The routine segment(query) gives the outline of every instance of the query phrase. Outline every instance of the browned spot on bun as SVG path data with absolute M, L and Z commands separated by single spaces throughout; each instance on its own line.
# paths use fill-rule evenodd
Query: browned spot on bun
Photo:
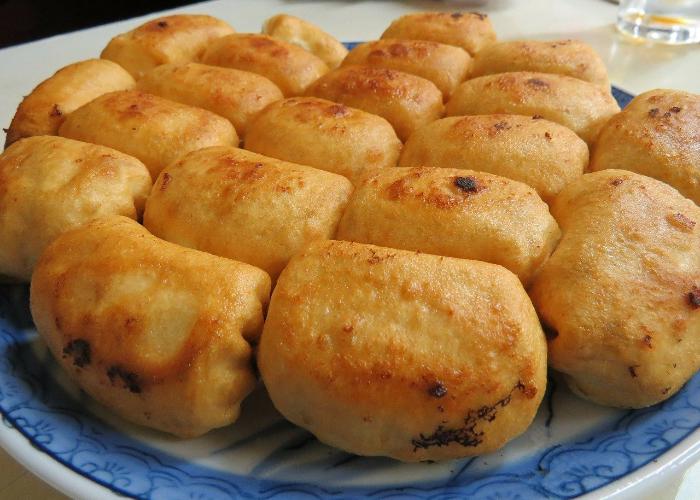
M 391 56 L 396 57 L 404 57 L 408 55 L 409 51 L 407 47 L 403 44 L 399 43 L 394 43 L 388 47 L 388 51 Z
M 700 308 L 700 289 L 697 287 L 693 287 L 693 289 L 687 294 L 688 304 L 694 309 Z
M 508 123 L 504 121 L 501 121 L 494 124 L 494 128 L 497 130 L 507 130 L 511 128 L 511 127 Z
M 477 193 L 479 189 L 479 185 L 475 177 L 470 176 L 465 177 L 456 177 L 454 181 L 454 185 L 462 191 L 470 193 Z
M 428 389 L 428 394 L 436 398 L 441 398 L 447 395 L 447 389 L 445 385 L 440 381 L 436 381 L 435 383 L 431 385 Z
M 532 87 L 539 89 L 544 89 L 549 87 L 549 83 L 537 78 L 531 78 L 526 81 L 527 84 Z
M 696 224 L 696 222 L 679 212 L 680 213 L 669 214 L 666 219 L 669 223 L 675 227 L 691 233 Z
M 129 371 L 118 365 L 113 365 L 107 371 L 107 375 L 110 381 L 113 385 L 120 381 L 123 385 L 123 387 L 133 393 L 141 393 L 141 387 L 139 383 L 138 376 L 134 373 Z
M 250 45 L 256 48 L 266 48 L 276 46 L 278 45 L 275 40 L 269 37 L 265 36 L 256 36 L 249 38 Z
M 475 447 L 483 442 L 484 431 L 476 429 L 477 425 L 483 422 L 491 422 L 495 420 L 499 409 L 503 408 L 510 404 L 514 390 L 524 391 L 524 385 L 519 381 L 510 391 L 506 396 L 497 401 L 492 405 L 485 405 L 475 410 L 470 410 L 464 419 L 462 427 L 456 428 L 447 428 L 442 425 L 437 426 L 433 433 L 428 435 L 420 434 L 419 438 L 414 438 L 411 442 L 414 448 L 414 452 L 420 449 L 426 449 L 435 446 L 439 447 L 446 446 L 455 443 L 465 447 Z
M 537 394 L 538 390 L 536 386 L 530 385 L 532 386 L 523 386 L 521 387 L 521 391 L 526 398 L 530 399 L 534 398 Z
M 350 114 L 350 110 L 345 106 L 341 104 L 335 104 L 326 108 L 327 114 L 334 117 L 342 117 L 346 116 Z
M 160 188 L 161 192 L 166 190 L 168 185 L 171 181 L 172 177 L 169 173 L 165 172 L 163 175 L 161 184 Z
M 91 350 L 89 342 L 83 339 L 74 339 L 65 345 L 63 352 L 63 357 L 72 357 L 74 365 L 80 368 L 82 368 L 90 364 L 91 360 Z
M 385 260 L 391 259 L 391 258 L 395 257 L 395 254 L 387 254 L 383 256 L 379 255 L 374 249 L 370 249 L 371 256 L 367 259 L 367 262 L 372 265 L 375 264 L 379 263 Z

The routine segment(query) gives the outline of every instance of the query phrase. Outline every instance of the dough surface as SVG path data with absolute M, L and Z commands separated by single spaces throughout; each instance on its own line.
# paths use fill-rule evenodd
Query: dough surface
M 42 255 L 32 279 L 31 292 L 31 312 L 38 330 L 58 362 L 82 389 L 120 416 L 133 422 L 184 437 L 195 437 L 215 428 L 231 424 L 239 415 L 241 401 L 255 387 L 251 344 L 257 342 L 263 323 L 263 312 L 269 297 L 270 281 L 266 273 L 252 266 L 177 246 L 155 238 L 137 223 L 127 218 L 114 216 L 95 220 L 56 239 Z
M 391 125 L 382 117 L 340 104 L 314 97 L 294 97 L 270 105 L 256 117 L 245 140 L 245 148 L 264 155 L 344 175 L 354 183 L 366 172 L 396 166 L 402 145 Z
M 476 54 L 485 47 L 496 41 L 496 35 L 490 20 L 486 14 L 467 12 L 446 13 L 442 12 L 419 12 L 405 15 L 393 21 L 382 35 L 382 39 L 388 38 L 414 40 L 427 40 L 461 47 L 472 55 Z
M 217 39 L 235 32 L 233 28 L 224 21 L 208 15 L 190 15 L 180 14 L 157 18 L 149 21 L 128 32 L 118 35 L 112 39 L 101 53 L 101 58 L 114 61 L 131 73 L 134 78 L 139 79 L 147 72 L 162 64 L 175 63 L 179 64 L 198 60 L 206 48 Z
M 0 155 L 0 273 L 24 281 L 29 281 L 36 261 L 46 246 L 60 234 L 100 216 L 121 215 L 136 219 L 140 219 L 152 183 L 148 170 L 139 160 L 110 148 L 55 136 L 34 136 L 16 141 Z
M 143 223 L 154 235 L 177 244 L 255 265 L 269 273 L 274 280 L 286 265 L 290 257 L 313 240 L 332 238 L 352 189 L 352 183 L 342 176 L 310 167 L 285 162 L 240 149 L 229 147 L 213 147 L 192 152 L 164 170 L 156 181 L 146 206 Z
M 40 135 L 57 135 L 59 127 L 71 112 L 95 98 L 109 92 L 128 89 L 134 86 L 134 80 L 128 72 L 114 62 L 100 59 L 90 59 L 68 65 L 41 83 L 28 95 L 21 102 L 7 132 L 5 147 L 22 138 Z
M 473 76 L 519 71 L 528 71 L 566 75 L 599 85 L 608 90 L 610 86 L 606 68 L 600 57 L 591 46 L 581 41 L 575 40 L 554 40 L 550 41 L 528 40 L 517 40 L 500 42 L 487 46 L 474 57 Z
M 634 98 L 622 112 L 615 116 L 604 126 L 592 155 L 590 168 L 594 171 L 610 168 L 628 170 L 663 181 L 677 189 L 683 195 L 700 205 L 700 95 L 674 90 L 656 89 L 644 93 Z
M 478 77 L 467 81 L 459 86 L 446 106 L 447 116 L 497 114 L 502 113 L 541 117 L 567 127 L 577 133 L 590 147 L 594 145 L 600 131 L 606 122 L 621 110 L 608 89 L 604 89 L 599 85 L 563 75 L 531 72 L 511 72 Z
M 481 262 L 449 258 L 347 242 L 327 241 L 314 243 L 294 257 L 280 278 L 273 294 L 259 350 L 258 365 L 274 405 L 287 419 L 309 430 L 323 442 L 356 454 L 389 456 L 403 461 L 442 460 L 487 453 L 499 448 L 525 430 L 532 421 L 546 388 L 546 342 L 535 312 L 517 277 L 502 267 Z
M 700 226 L 700 208 L 669 186 L 653 179 L 623 170 L 606 170 L 585 175 L 560 192 L 551 209 L 563 232 L 561 242 L 535 279 L 530 294 L 549 335 L 549 366 L 565 374 L 569 386 L 580 396 L 601 404 L 625 408 L 639 408 L 655 404 L 672 396 L 700 367 Z
M 385 118 L 394 128 L 400 140 L 405 141 L 415 129 L 441 117 L 444 110 L 442 92 L 430 81 L 411 74 L 385 68 L 357 65 L 350 65 L 341 67 L 326 74 L 308 88 L 306 95 L 318 97 L 351 106 Z
M 498 175 L 522 182 L 534 188 L 545 202 L 549 203 L 564 186 L 581 176 L 588 165 L 589 153 L 586 143 L 568 128 L 548 120 L 516 115 L 495 114 L 447 117 L 428 124 L 414 132 L 404 146 L 398 166 L 407 167 L 427 166 L 477 170 Z
M 356 187 L 339 225 L 336 239 L 352 241 L 446 256 L 484 261 L 502 265 L 517 275 L 526 285 L 552 252 L 560 236 L 560 231 L 547 206 L 532 188 L 522 183 L 482 172 L 444 168 L 395 168 L 381 170 L 364 178 Z

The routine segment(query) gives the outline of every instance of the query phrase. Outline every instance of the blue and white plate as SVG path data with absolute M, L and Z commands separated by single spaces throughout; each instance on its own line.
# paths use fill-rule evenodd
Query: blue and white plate
M 240 420 L 234 425 L 194 440 L 182 441 L 122 421 L 86 396 L 67 380 L 35 333 L 28 307 L 28 289 L 24 286 L 0 286 L 0 410 L 4 425 L 0 426 L 0 443 L 24 465 L 67 494 L 80 498 L 94 498 L 111 493 L 152 499 L 279 498 L 435 498 L 571 498 L 594 491 L 598 495 L 616 493 L 624 495 L 635 484 L 700 452 L 700 374 L 690 381 L 679 393 L 661 405 L 637 411 L 620 411 L 593 405 L 574 397 L 557 379 L 550 379 L 549 388 L 537 418 L 529 430 L 498 453 L 446 463 L 404 464 L 387 459 L 358 457 L 321 444 L 307 432 L 285 421 L 274 409 L 261 388 L 246 400 Z M 615 96 L 623 107 L 632 96 L 614 88 Z

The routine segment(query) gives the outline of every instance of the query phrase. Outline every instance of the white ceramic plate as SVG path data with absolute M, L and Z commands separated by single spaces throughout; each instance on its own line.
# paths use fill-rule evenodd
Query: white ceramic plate
M 532 428 L 498 453 L 457 461 L 429 464 L 403 464 L 387 459 L 357 457 L 322 445 L 305 431 L 285 422 L 275 411 L 261 388 L 245 402 L 242 417 L 236 425 L 210 433 L 199 439 L 182 441 L 123 422 L 84 395 L 64 377 L 33 329 L 28 309 L 28 288 L 21 286 L 0 286 L 0 408 L 5 424 L 0 430 L 0 443 L 28 468 L 71 496 L 91 498 L 104 487 L 118 494 L 157 499 L 249 497 L 270 498 L 374 497 L 451 498 L 468 496 L 475 498 L 571 498 L 608 486 L 597 494 L 621 491 L 698 454 L 700 445 L 700 376 L 696 376 L 676 396 L 656 407 L 634 411 L 622 411 L 596 406 L 576 398 L 554 379 Z

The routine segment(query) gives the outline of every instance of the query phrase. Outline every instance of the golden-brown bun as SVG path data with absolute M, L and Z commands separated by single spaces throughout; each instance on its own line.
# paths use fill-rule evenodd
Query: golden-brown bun
M 599 85 L 609 90 L 610 85 L 605 65 L 600 57 L 591 46 L 581 41 L 573 40 L 541 41 L 537 40 L 522 40 L 495 43 L 486 47 L 474 57 L 472 76 L 476 77 L 491 74 L 520 71 L 528 71 L 546 73 L 561 74 Z
M 31 292 L 31 310 L 37 329 L 59 363 L 82 389 L 120 416 L 136 423 L 185 437 L 193 437 L 236 421 L 242 401 L 255 385 L 250 342 L 257 341 L 263 322 L 263 312 L 270 292 L 270 279 L 264 272 L 249 265 L 176 246 L 153 237 L 141 226 L 128 218 L 112 216 L 95 220 L 80 228 L 65 233 L 53 242 L 42 255 L 32 279 Z
M 206 110 L 181 104 L 136 90 L 112 92 L 99 97 L 71 113 L 58 131 L 61 136 L 111 147 L 138 158 L 146 165 L 154 180 L 162 169 L 187 152 L 214 145 L 238 145 L 239 140 L 233 125 L 226 119 Z
M 626 408 L 640 408 L 660 402 L 672 396 L 700 367 L 700 225 L 700 209 L 669 186 L 647 177 L 621 170 L 605 170 L 584 176 L 563 189 L 552 206 L 552 212 L 562 228 L 563 237 L 556 250 L 537 276 L 531 290 L 531 296 L 543 321 L 549 328 L 549 362 L 551 367 L 564 373 L 572 390 L 581 396 L 601 404 Z
M 206 64 L 228 67 L 260 74 L 264 76 L 276 84 L 285 96 L 293 96 L 302 94 L 309 85 L 328 71 L 328 67 L 320 58 L 296 45 L 263 34 L 234 34 L 222 38 L 212 43 L 203 55 L 201 61 Z
M 107 60 L 91 59 L 69 65 L 61 69 L 40 84 L 27 96 L 21 102 L 7 132 L 5 148 L 20 138 L 40 135 L 56 135 L 67 115 L 79 107 L 104 93 L 131 88 L 135 82 L 130 74 L 117 64 Z
M 244 71 L 195 63 L 162 65 L 147 73 L 137 82 L 137 89 L 185 104 L 206 109 L 226 118 L 231 122 L 241 137 L 245 136 L 248 123 L 255 115 L 269 104 L 283 98 L 282 93 L 276 85 L 261 75 Z
M 255 118 L 246 137 L 244 148 L 267 156 L 314 167 L 342 175 L 354 182 L 367 171 L 396 166 L 402 145 L 390 124 L 382 117 L 316 97 L 293 97 L 271 104 Z
M 549 203 L 564 186 L 582 175 L 588 164 L 589 154 L 586 143 L 568 128 L 550 121 L 523 116 L 498 114 L 449 117 L 435 121 L 415 131 L 404 146 L 398 166 L 407 167 L 426 166 L 460 168 L 487 172 L 523 182 L 534 188 L 545 202 Z
M 281 275 L 272 298 L 259 349 L 258 365 L 274 405 L 288 420 L 307 429 L 325 443 L 359 455 L 383 455 L 405 461 L 442 460 L 492 452 L 524 431 L 530 425 L 546 389 L 546 342 L 535 312 L 518 279 L 511 273 L 497 265 L 346 242 L 316 242 L 294 257 Z
M 578 134 L 589 146 L 593 145 L 602 127 L 620 108 L 608 89 L 604 89 L 600 86 L 568 76 L 554 74 L 527 72 L 512 72 L 479 77 L 466 81 L 458 87 L 446 107 L 446 114 L 450 116 L 506 113 L 531 116 L 535 115 L 568 127 Z
M 560 236 L 560 231 L 547 206 L 530 186 L 512 180 L 482 172 L 444 168 L 387 168 L 367 176 L 356 187 L 338 228 L 337 239 L 373 244 L 446 256 L 486 261 L 502 265 L 517 275 L 526 284 L 552 252 Z
M 444 99 L 448 99 L 457 86 L 464 80 L 470 70 L 471 58 L 467 52 L 458 47 L 425 40 L 407 40 L 383 39 L 376 41 L 364 43 L 355 47 L 343 61 L 343 65 L 363 65 L 381 67 L 401 71 L 419 76 L 433 82 L 443 94 Z
M 299 46 L 315 55 L 325 62 L 330 69 L 336 68 L 349 52 L 341 42 L 315 25 L 297 17 L 285 14 L 278 14 L 266 20 L 263 25 L 262 32 L 273 37 Z
M 222 20 L 206 15 L 171 15 L 152 20 L 130 31 L 114 37 L 101 53 L 101 58 L 111 60 L 121 65 L 137 79 L 155 67 L 168 63 L 183 63 L 197 60 L 205 49 L 215 40 L 234 32 L 233 28 Z
M 661 180 L 676 188 L 683 195 L 700 204 L 700 95 L 674 90 L 657 89 L 641 94 L 631 101 L 621 113 L 614 117 L 604 126 L 592 155 L 590 168 L 594 171 L 609 168 L 629 170 Z
M 332 238 L 352 189 L 351 183 L 340 175 L 282 161 L 233 147 L 214 147 L 192 152 L 164 170 L 155 183 L 145 209 L 144 224 L 153 234 L 177 244 L 253 264 L 268 272 L 274 281 L 292 255 L 312 241 Z
M 466 12 L 445 13 L 441 12 L 424 12 L 405 15 L 395 20 L 391 24 L 384 32 L 381 38 L 421 40 L 427 40 L 460 47 L 473 55 L 487 46 L 496 41 L 496 36 L 491 23 L 487 15 L 478 13 Z
M 109 215 L 121 215 L 136 219 L 141 216 L 151 185 L 150 173 L 139 160 L 109 148 L 54 136 L 35 136 L 17 141 L 0 155 L 0 254 L 0 274 L 29 282 L 36 261 L 43 250 L 55 237 L 94 218 Z
M 383 117 L 393 126 L 400 140 L 405 141 L 414 130 L 442 116 L 444 107 L 442 94 L 436 86 L 428 80 L 411 74 L 384 68 L 351 65 L 341 67 L 326 74 L 309 87 L 305 94 L 345 104 Z

